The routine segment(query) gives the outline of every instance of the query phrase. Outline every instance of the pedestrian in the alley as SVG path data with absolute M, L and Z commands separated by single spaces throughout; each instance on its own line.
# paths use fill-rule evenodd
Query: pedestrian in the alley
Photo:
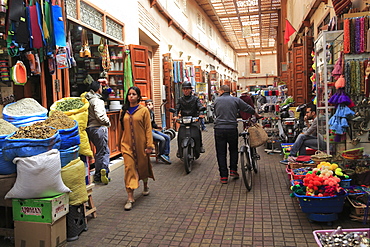
M 234 178 L 239 178 L 239 175 L 237 171 L 238 157 L 238 128 L 237 115 L 239 111 L 244 111 L 256 116 L 257 118 L 261 117 L 252 107 L 239 98 L 230 95 L 230 87 L 226 85 L 222 85 L 219 90 L 220 96 L 215 100 L 214 111 L 216 118 L 214 125 L 214 134 L 216 151 L 218 166 L 219 166 L 220 180 L 223 185 L 228 183 L 229 170 L 230 168 L 230 176 Z M 229 155 L 230 159 L 229 164 L 229 169 L 228 170 L 226 156 L 227 158 L 227 144 L 229 147 Z
M 101 98 L 102 88 L 101 84 L 97 81 L 93 81 L 90 85 L 90 91 L 85 94 L 85 98 L 89 101 L 88 116 L 88 122 L 86 130 L 90 141 L 94 144 L 96 150 L 94 160 L 95 158 L 95 167 L 94 182 L 108 184 L 110 180 L 108 176 L 109 172 L 110 154 L 108 143 L 108 129 L 111 124 L 109 119 L 106 113 L 104 102 Z
M 141 92 L 139 88 L 135 86 L 128 89 L 123 107 L 120 116 L 121 125 L 123 129 L 123 134 L 121 140 L 121 151 L 123 156 L 125 169 L 125 174 L 124 178 L 126 190 L 128 195 L 128 199 L 124 207 L 125 210 L 131 210 L 135 201 L 134 196 L 134 190 L 139 187 L 139 180 L 143 180 L 143 184 L 144 186 L 142 194 L 145 196 L 149 195 L 148 179 L 152 178 L 154 181 L 154 177 L 149 155 L 154 148 L 151 123 L 149 110 L 146 107 L 139 104 L 141 97 Z
M 144 101 L 150 113 L 150 115 L 152 130 L 153 140 L 159 143 L 159 151 L 158 158 L 160 159 L 164 162 L 168 164 L 171 164 L 170 157 L 169 159 L 170 149 L 170 143 L 171 139 L 167 134 L 161 133 L 163 132 L 156 130 L 158 129 L 162 129 L 162 127 L 157 125 L 155 121 L 155 117 L 153 100 L 152 99 L 148 99 Z

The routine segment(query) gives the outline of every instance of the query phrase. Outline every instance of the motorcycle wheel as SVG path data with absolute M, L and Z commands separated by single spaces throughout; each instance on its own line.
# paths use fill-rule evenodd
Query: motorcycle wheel
M 170 130 L 165 130 L 163 133 L 169 136 L 172 141 L 174 139 L 174 135 L 173 132 L 169 131 Z
M 192 160 L 191 149 L 193 149 L 189 146 L 183 148 L 183 157 L 185 170 L 188 175 L 191 172 L 193 159 Z

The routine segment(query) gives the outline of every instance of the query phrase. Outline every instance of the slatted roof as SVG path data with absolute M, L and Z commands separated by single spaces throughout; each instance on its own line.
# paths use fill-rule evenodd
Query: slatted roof
M 270 54 L 276 51 L 276 43 L 281 1 L 279 0 L 196 0 L 199 5 L 211 19 L 221 33 L 224 38 L 229 44 L 238 54 L 247 53 L 252 56 L 253 53 L 264 54 Z

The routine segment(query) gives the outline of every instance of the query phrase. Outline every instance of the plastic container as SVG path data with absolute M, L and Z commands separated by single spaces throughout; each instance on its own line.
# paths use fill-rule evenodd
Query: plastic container
M 324 246 L 322 245 L 318 235 L 318 233 L 320 234 L 324 234 L 329 233 L 329 234 L 333 233 L 336 229 L 333 229 L 329 230 L 317 230 L 313 231 L 313 234 L 317 244 L 320 247 Z M 366 232 L 368 237 L 370 234 L 370 228 L 359 228 L 355 229 L 342 229 L 343 232 L 349 232 L 347 233 L 354 232 L 362 232 L 362 233 Z
M 332 213 L 338 213 L 342 212 L 344 204 L 344 201 L 347 195 L 347 194 L 339 196 L 329 197 L 316 197 L 299 195 L 295 193 L 293 194 L 298 198 L 301 208 L 302 212 L 307 213 L 315 213 L 319 214 Z
M 81 205 L 75 206 L 70 205 L 69 208 L 69 212 L 67 215 L 67 241 L 73 241 L 77 240 L 82 232 L 87 230 L 87 226 L 84 213 L 84 206 L 82 203 Z
M 351 186 L 351 180 L 353 179 L 345 179 L 340 181 L 340 186 L 343 188 L 347 188 Z

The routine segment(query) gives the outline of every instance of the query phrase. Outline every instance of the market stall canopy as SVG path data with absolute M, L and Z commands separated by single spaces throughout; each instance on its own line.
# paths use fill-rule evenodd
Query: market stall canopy
M 279 19 L 279 13 L 281 6 L 281 0 L 198 0 L 199 7 L 200 6 L 210 18 L 221 33 L 223 37 L 238 54 L 245 53 L 252 55 L 256 53 L 261 54 L 273 54 L 276 50 L 277 31 Z

